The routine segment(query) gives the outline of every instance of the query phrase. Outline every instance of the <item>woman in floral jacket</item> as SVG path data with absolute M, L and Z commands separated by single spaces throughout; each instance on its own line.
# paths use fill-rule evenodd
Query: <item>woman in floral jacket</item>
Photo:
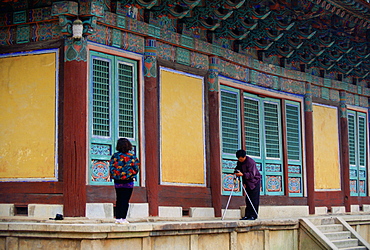
M 134 154 L 130 152 L 132 149 L 132 145 L 128 139 L 124 138 L 120 138 L 117 142 L 116 148 L 117 152 L 112 155 L 109 166 L 111 179 L 113 179 L 116 192 L 116 223 L 121 224 L 129 222 L 126 219 L 127 214 L 129 206 L 129 201 L 133 192 L 134 182 L 139 171 L 140 163 L 138 159 Z

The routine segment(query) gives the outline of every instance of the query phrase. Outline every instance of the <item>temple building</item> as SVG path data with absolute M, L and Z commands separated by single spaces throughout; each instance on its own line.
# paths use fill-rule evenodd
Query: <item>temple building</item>
M 115 149 L 118 138 L 125 137 L 131 141 L 141 162 L 141 170 L 130 202 L 147 204 L 149 216 L 159 216 L 159 207 L 181 207 L 184 216 L 193 207 L 213 208 L 216 217 L 220 217 L 232 191 L 230 208 L 237 209 L 245 203 L 240 183 L 234 184 L 235 152 L 242 148 L 255 160 L 262 176 L 261 206 L 306 207 L 309 214 L 315 214 L 320 207 L 330 211 L 341 206 L 344 212 L 361 211 L 364 205 L 370 205 L 369 188 L 370 2 L 363 0 L 81 0 L 72 1 L 21 0 L 0 1 L 0 203 L 13 204 L 19 214 L 30 204 L 63 204 L 63 216 L 82 217 L 86 216 L 86 203 L 115 203 L 114 187 L 109 175 L 108 162 Z

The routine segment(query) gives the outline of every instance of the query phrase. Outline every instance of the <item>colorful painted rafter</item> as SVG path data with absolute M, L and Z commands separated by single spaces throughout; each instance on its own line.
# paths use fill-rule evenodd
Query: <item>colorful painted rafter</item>
M 275 56 L 287 63 L 293 62 L 306 65 L 306 68 L 315 67 L 325 70 L 358 78 L 366 78 L 369 74 L 369 64 L 370 47 L 368 43 L 370 23 L 370 4 L 359 0 L 301 0 L 297 1 L 288 0 L 187 0 L 169 1 L 165 0 L 121 0 L 122 5 L 145 9 L 154 18 L 168 17 L 175 20 L 190 30 L 195 30 L 199 29 L 206 30 L 208 39 L 225 39 L 233 41 L 233 50 L 255 49 L 263 53 L 265 57 Z

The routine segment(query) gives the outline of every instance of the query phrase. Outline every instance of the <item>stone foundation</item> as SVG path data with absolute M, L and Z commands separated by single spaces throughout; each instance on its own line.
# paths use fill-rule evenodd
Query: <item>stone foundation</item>
M 30 217 L 12 216 L 0 218 L 0 249 L 56 249 L 60 250 L 67 249 L 123 249 L 125 245 L 132 249 L 142 250 L 167 249 L 185 250 L 206 249 L 228 250 L 247 249 L 318 249 L 312 248 L 314 241 L 309 237 L 300 237 L 302 234 L 299 219 L 282 219 L 247 221 L 214 219 L 210 220 L 198 220 L 189 217 L 171 221 L 158 218 L 131 220 L 131 224 L 114 224 L 114 219 L 99 220 L 72 218 L 66 218 L 62 221 L 44 220 L 38 220 Z M 368 233 L 370 229 L 370 215 L 349 215 L 344 218 L 354 228 L 359 229 L 359 235 L 368 234 L 362 237 L 369 240 Z M 305 244 L 301 244 L 300 240 L 305 240 Z
M 15 212 L 15 205 L 13 204 L 0 204 L 0 216 L 14 216 Z

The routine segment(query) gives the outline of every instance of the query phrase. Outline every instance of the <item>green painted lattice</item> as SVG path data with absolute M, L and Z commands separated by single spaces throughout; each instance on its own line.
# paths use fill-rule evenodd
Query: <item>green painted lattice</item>
M 105 60 L 101 60 L 94 58 L 93 61 L 93 82 L 92 80 L 93 88 L 93 110 L 92 114 L 93 118 L 93 135 L 99 136 L 110 137 L 110 120 L 109 116 L 110 112 L 110 100 L 109 102 L 110 95 L 109 82 L 110 66 L 111 68 L 110 62 Z
M 265 143 L 266 157 L 269 158 L 281 159 L 281 149 L 279 125 L 279 115 L 278 104 L 276 103 L 264 102 L 264 117 L 265 123 L 264 121 Z
M 134 127 L 135 129 L 134 122 L 134 108 L 133 75 L 133 71 L 134 69 L 132 65 L 128 65 L 123 63 L 118 63 L 118 89 L 119 109 L 118 107 L 119 113 L 119 137 L 134 138 Z
M 367 150 L 368 150 L 366 142 L 367 140 L 366 114 L 365 113 L 348 110 L 348 137 L 349 153 L 350 175 L 350 192 L 351 196 L 367 196 L 367 162 Z
M 280 115 L 280 101 L 276 99 L 266 98 L 260 97 L 256 95 L 244 93 L 244 122 L 243 122 L 245 134 L 244 136 L 247 154 L 255 160 L 263 177 L 261 184 L 261 194 L 266 195 L 284 195 L 284 183 L 283 168 L 281 150 L 281 130 L 279 126 L 281 120 Z
M 301 150 L 300 129 L 300 109 L 299 104 L 295 103 L 297 104 L 287 104 L 286 107 L 286 127 L 287 141 L 288 159 L 291 160 L 301 161 Z
M 244 93 L 241 100 L 241 96 L 238 89 L 224 86 L 221 86 L 221 117 L 223 174 L 231 173 L 232 169 L 232 163 L 236 164 L 235 152 L 242 144 L 241 140 L 244 138 L 247 154 L 255 160 L 263 177 L 261 191 L 261 195 L 283 195 L 286 193 L 293 197 L 303 197 L 303 179 L 301 131 L 301 107 L 299 102 L 285 101 L 285 116 L 282 118 L 282 107 L 280 99 L 262 97 L 252 94 Z M 282 147 L 282 121 L 285 121 L 287 129 L 285 130 L 288 151 L 287 155 L 283 156 Z M 288 166 L 284 166 L 284 157 L 288 158 Z M 289 190 L 285 190 L 284 182 L 288 182 Z M 288 176 L 284 175 L 284 168 L 288 168 Z M 243 127 L 244 134 L 240 134 Z M 242 100 L 243 106 L 239 107 Z M 243 116 L 239 115 L 242 111 Z
M 246 150 L 248 155 L 255 157 L 261 157 L 261 148 L 260 135 L 260 131 L 259 116 L 260 118 L 259 109 L 259 100 L 250 98 L 244 98 L 244 124 L 245 132 Z
M 366 166 L 366 117 L 364 116 L 359 116 L 358 121 L 359 132 L 358 130 L 359 135 L 358 137 L 359 139 L 359 165 L 362 166 Z
M 262 114 L 261 120 L 262 126 L 263 150 L 262 159 L 261 159 L 264 181 L 263 180 L 264 188 L 264 195 L 284 195 L 285 191 L 284 185 L 285 181 L 284 174 L 284 170 L 282 153 L 281 126 L 281 109 L 280 100 L 271 98 L 259 97 L 261 101 L 260 112 Z
M 301 108 L 300 103 L 291 101 L 285 101 L 285 111 L 286 133 L 287 148 L 288 164 L 288 189 L 289 196 L 294 197 L 303 197 L 303 175 L 302 154 L 301 131 Z
M 239 149 L 240 145 L 239 132 L 240 134 L 239 121 L 239 96 L 238 92 L 234 92 L 223 89 L 221 91 L 221 116 L 222 138 L 222 147 L 223 153 L 230 154 L 235 157 L 235 152 Z
M 349 148 L 349 156 L 350 164 L 352 165 L 356 165 L 356 144 L 355 129 L 356 131 L 355 124 L 355 116 L 353 113 L 349 113 L 348 116 L 348 130 Z
M 237 161 L 235 155 L 236 151 L 241 148 L 240 133 L 240 112 L 239 108 L 240 104 L 240 95 L 238 90 L 223 86 L 222 85 L 220 93 L 221 97 L 220 96 L 221 101 L 220 105 L 221 109 L 221 124 L 222 158 L 222 195 L 230 195 L 229 187 L 232 186 L 234 169 L 235 169 Z M 242 195 L 242 189 L 239 181 L 238 184 L 238 189 L 234 190 L 233 194 L 240 196 Z
M 359 127 L 358 134 L 358 144 L 359 172 L 359 195 L 362 196 L 366 196 L 367 194 L 366 189 L 367 191 L 367 165 L 366 163 L 367 159 L 366 154 L 367 150 L 366 143 L 367 138 L 366 133 L 366 115 L 363 113 L 358 113 L 358 129 Z

